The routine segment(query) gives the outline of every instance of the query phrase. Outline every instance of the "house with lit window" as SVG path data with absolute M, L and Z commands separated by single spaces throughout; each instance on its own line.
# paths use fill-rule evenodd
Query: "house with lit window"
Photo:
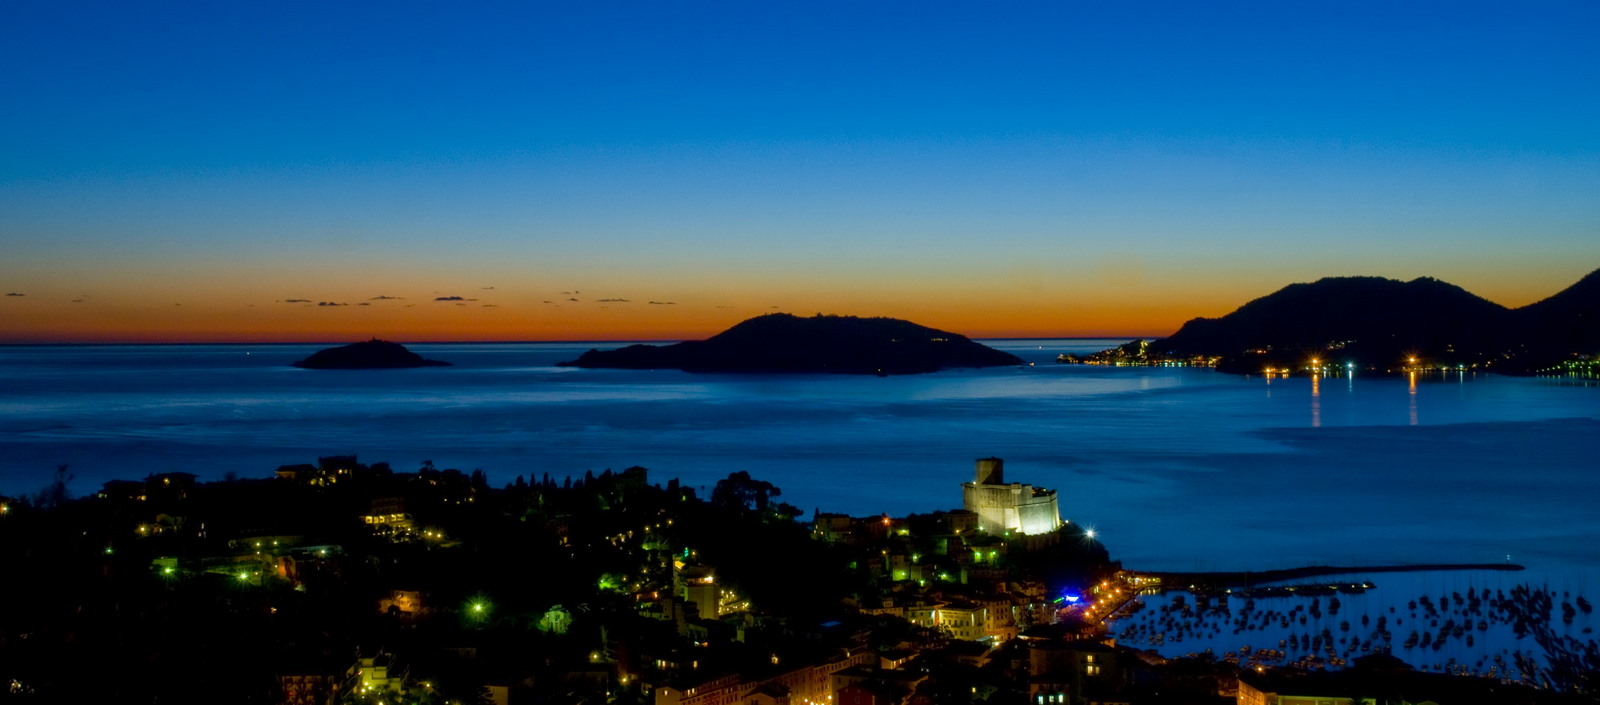
M 1124 701 L 1117 697 L 1130 683 L 1130 675 L 1121 662 L 1121 655 L 1115 647 L 1103 642 L 1086 641 L 1052 641 L 1032 644 L 1029 651 L 1029 695 L 1034 705 L 1087 705 L 1092 702 L 1107 705 Z

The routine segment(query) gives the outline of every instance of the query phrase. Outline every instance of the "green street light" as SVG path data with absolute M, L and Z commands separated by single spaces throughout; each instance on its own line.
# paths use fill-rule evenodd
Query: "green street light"
M 493 608 L 493 603 L 485 595 L 479 594 L 469 598 L 467 603 L 464 606 L 464 614 L 466 618 L 476 622 L 481 622 L 487 620 L 492 612 Z

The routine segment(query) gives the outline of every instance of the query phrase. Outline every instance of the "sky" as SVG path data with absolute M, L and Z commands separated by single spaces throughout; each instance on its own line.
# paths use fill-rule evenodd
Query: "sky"
M 893 316 L 977 337 L 1164 336 L 1195 316 L 1218 316 L 1291 283 L 1341 275 L 1439 278 L 1509 307 L 1549 297 L 1600 265 L 1600 5 L 1590 3 L 724 2 L 310 3 L 9 1 L 0 8 L 0 343 L 97 342 L 600 340 L 701 338 L 762 312 Z

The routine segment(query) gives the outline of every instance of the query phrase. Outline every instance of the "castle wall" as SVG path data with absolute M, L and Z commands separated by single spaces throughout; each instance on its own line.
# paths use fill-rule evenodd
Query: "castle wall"
M 1040 534 L 1052 532 L 1061 524 L 1056 491 L 1019 483 L 1001 484 L 1003 473 L 1002 461 L 996 457 L 978 460 L 974 482 L 962 484 L 964 509 L 977 514 L 978 528 L 995 534 L 1009 530 L 1029 534 Z
M 978 515 L 978 525 L 981 530 L 996 533 L 1009 529 L 1020 529 L 1020 520 L 1016 509 L 1020 493 L 1020 485 L 1001 485 L 970 483 L 963 483 L 963 496 L 964 508 Z
M 1057 496 L 1054 491 L 1049 491 L 1041 496 L 1029 497 L 1018 505 L 1019 522 L 1021 531 L 1028 534 L 1038 534 L 1053 531 L 1060 525 L 1060 517 Z

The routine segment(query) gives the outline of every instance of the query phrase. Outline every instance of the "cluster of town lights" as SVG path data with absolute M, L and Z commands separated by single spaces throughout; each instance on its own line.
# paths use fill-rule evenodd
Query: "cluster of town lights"
M 1341 369 L 1352 374 L 1357 368 L 1357 364 L 1352 361 L 1347 361 L 1342 364 L 1325 361 L 1320 358 L 1313 357 L 1308 359 L 1302 369 L 1314 375 L 1331 373 Z M 1297 370 L 1293 367 L 1263 367 L 1262 372 L 1267 375 L 1290 375 Z M 1411 371 L 1426 369 L 1434 369 L 1424 364 L 1420 365 L 1417 356 L 1407 356 L 1404 370 Z M 1451 365 L 1441 365 L 1436 369 L 1443 370 L 1464 370 L 1468 366 L 1463 364 Z

